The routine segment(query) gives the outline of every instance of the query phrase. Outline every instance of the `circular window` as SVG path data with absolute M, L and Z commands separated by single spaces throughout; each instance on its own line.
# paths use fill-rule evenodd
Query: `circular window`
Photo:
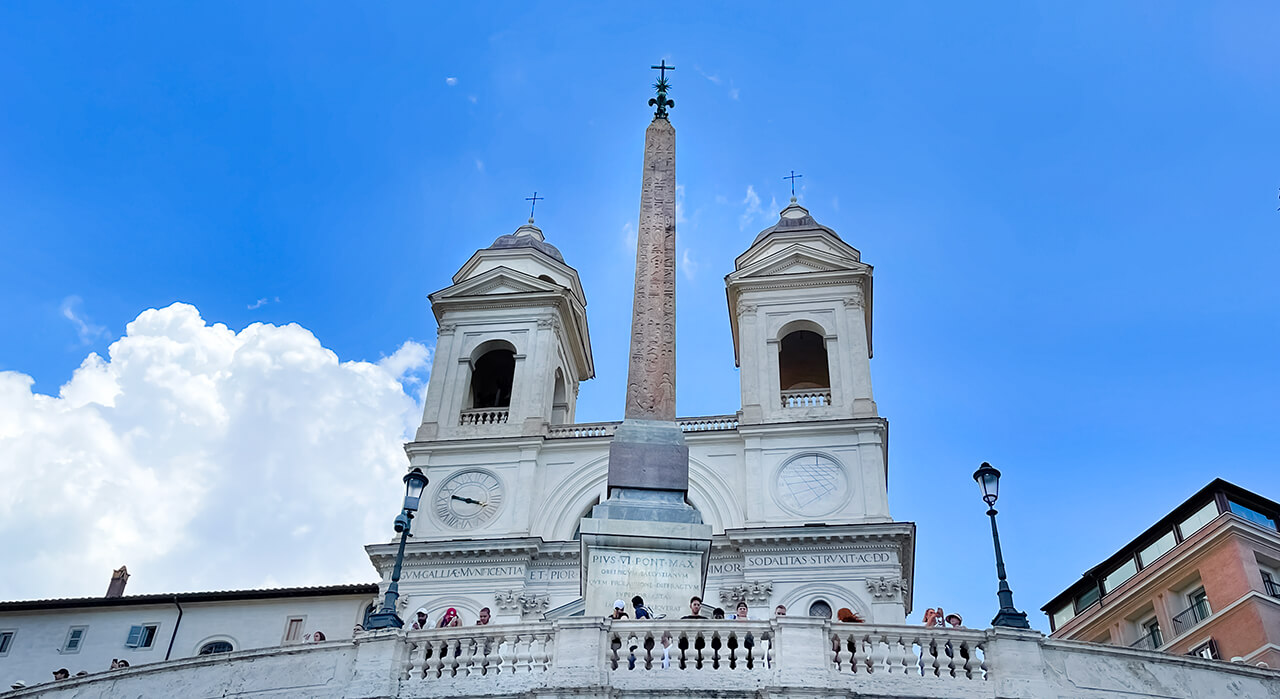
M 201 648 L 197 654 L 202 655 L 231 652 L 233 648 L 232 644 L 226 641 L 216 641 L 205 644 Z
M 830 605 L 826 602 L 822 600 L 817 600 L 810 605 L 808 613 L 809 617 L 816 617 L 830 619 L 832 616 L 832 610 Z

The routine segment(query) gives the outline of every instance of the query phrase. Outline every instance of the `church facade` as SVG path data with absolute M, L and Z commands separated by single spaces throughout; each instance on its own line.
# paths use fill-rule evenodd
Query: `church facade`
M 708 607 L 733 608 L 746 600 L 752 618 L 768 618 L 780 603 L 793 613 L 829 617 L 841 606 L 878 623 L 902 623 L 910 612 L 915 525 L 892 520 L 888 506 L 887 421 L 877 414 L 870 377 L 872 272 L 858 251 L 792 199 L 775 224 L 762 232 L 738 258 L 726 282 L 728 321 L 741 378 L 741 409 L 732 414 L 678 418 L 689 449 L 688 501 L 714 530 L 704 596 Z M 576 271 L 531 221 L 474 254 L 446 287 L 429 297 L 440 328 L 422 424 L 406 449 L 410 461 L 431 479 L 406 554 L 400 585 L 402 613 L 424 610 L 434 621 L 450 606 L 472 621 L 487 606 L 497 622 L 554 618 L 582 613 L 580 524 L 607 495 L 609 443 L 620 422 L 574 423 L 579 383 L 594 376 L 585 294 Z M 366 547 L 375 565 L 388 581 L 396 548 L 391 543 Z M 684 609 L 654 609 L 678 617 Z

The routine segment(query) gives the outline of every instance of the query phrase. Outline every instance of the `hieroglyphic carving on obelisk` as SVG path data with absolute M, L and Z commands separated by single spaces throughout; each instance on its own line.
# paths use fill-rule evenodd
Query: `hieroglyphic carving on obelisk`
M 625 418 L 670 421 L 675 420 L 675 196 L 675 131 L 665 116 L 655 118 L 646 131 L 640 212 L 637 242 L 636 270 L 630 356 L 625 411 Z

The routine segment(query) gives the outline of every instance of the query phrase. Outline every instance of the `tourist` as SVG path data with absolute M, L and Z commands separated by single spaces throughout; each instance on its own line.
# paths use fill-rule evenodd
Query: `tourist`
M 945 616 L 945 621 L 946 625 L 952 628 L 964 628 L 962 622 L 962 617 L 958 614 L 952 613 Z
M 84 670 L 83 670 L 76 672 L 75 677 L 81 677 L 86 676 L 90 673 Z
M 696 595 L 690 598 L 690 614 L 682 617 L 682 619 L 706 619 L 701 615 L 702 599 Z
M 864 623 L 865 620 L 858 614 L 854 613 L 850 608 L 840 608 L 837 612 L 837 617 L 838 621 L 848 623 Z
M 456 609 L 451 607 L 449 607 L 439 621 L 436 628 L 443 628 L 456 627 L 460 626 L 460 618 Z
M 490 623 L 491 613 L 490 609 L 487 607 L 483 607 L 479 612 L 479 616 L 476 625 L 487 625 Z
M 430 628 L 427 612 L 423 609 L 419 609 L 416 613 L 416 619 L 412 624 L 412 629 L 417 630 Z
M 635 617 L 637 620 L 646 618 L 653 619 L 652 613 L 644 606 L 644 602 L 641 596 L 636 595 L 631 600 L 635 613 Z
M 717 607 L 713 609 L 712 616 L 713 619 L 725 619 L 725 611 L 721 608 Z
M 124 659 L 120 659 L 118 665 L 119 668 L 126 668 L 130 667 L 130 665 L 128 661 Z
M 326 637 L 322 631 L 316 630 L 312 635 L 311 642 L 316 643 L 325 641 Z
M 781 617 L 786 616 L 787 611 L 785 605 L 780 604 L 775 607 L 775 617 Z
M 352 635 L 354 636 L 364 632 L 364 628 L 362 624 L 354 624 Z
M 937 621 L 936 617 L 937 611 L 933 608 L 926 608 L 923 620 L 923 626 L 930 627 L 937 626 Z
M 111 662 L 110 668 L 111 670 L 118 669 L 119 665 L 119 660 L 113 658 Z
M 943 608 L 939 607 L 935 609 L 934 622 L 934 626 L 939 627 L 945 627 L 945 616 Z
M 744 601 L 738 601 L 736 608 L 736 612 L 735 619 L 740 620 L 748 620 L 748 604 Z
M 623 599 L 619 599 L 614 602 L 612 613 L 609 618 L 614 620 L 618 619 L 629 618 L 629 616 L 625 610 L 625 603 Z
M 56 681 L 68 679 L 70 675 L 69 671 L 65 668 L 61 668 L 52 672 L 54 681 Z

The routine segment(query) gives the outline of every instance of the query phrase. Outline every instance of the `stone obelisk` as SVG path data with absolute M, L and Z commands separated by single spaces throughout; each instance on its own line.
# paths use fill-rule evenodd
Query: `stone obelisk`
M 666 112 L 675 103 L 667 97 L 666 62 L 656 68 L 663 72 L 649 105 L 658 107 L 646 132 L 637 249 L 630 356 L 624 418 L 609 447 L 608 499 L 594 508 L 591 517 L 582 520 L 582 586 L 588 615 L 608 613 L 615 599 L 628 600 L 639 593 L 656 614 L 681 614 L 692 595 L 702 595 L 711 534 L 697 510 L 686 503 L 689 475 L 688 449 L 675 418 L 675 132 Z

